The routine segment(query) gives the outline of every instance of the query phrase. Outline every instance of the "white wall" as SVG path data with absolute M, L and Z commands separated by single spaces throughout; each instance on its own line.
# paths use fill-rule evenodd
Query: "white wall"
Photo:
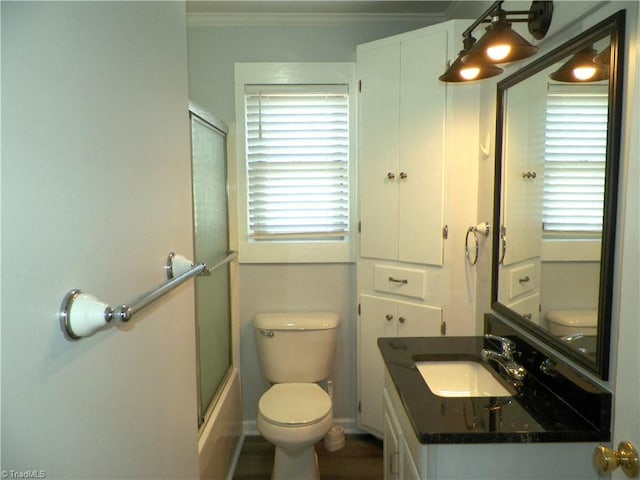
M 49 478 L 194 478 L 198 475 L 193 285 L 183 286 L 141 314 L 126 328 L 113 328 L 74 343 L 64 338 L 56 316 L 64 293 L 78 287 L 112 304 L 127 302 L 164 281 L 166 256 L 172 249 L 190 257 L 192 252 L 185 5 L 181 3 L 44 2 L 2 2 L 2 470 L 43 470 Z

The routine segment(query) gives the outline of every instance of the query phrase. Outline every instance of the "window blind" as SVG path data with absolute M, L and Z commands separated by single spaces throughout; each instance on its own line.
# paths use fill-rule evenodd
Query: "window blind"
M 346 85 L 254 85 L 245 87 L 248 213 L 248 237 L 259 241 L 278 240 L 344 240 L 349 234 L 349 128 L 348 93 Z
M 568 87 L 563 85 L 550 85 L 547 98 L 543 214 L 543 228 L 546 233 L 559 232 L 600 232 L 602 228 L 607 129 L 608 98 L 606 85 L 574 85 Z

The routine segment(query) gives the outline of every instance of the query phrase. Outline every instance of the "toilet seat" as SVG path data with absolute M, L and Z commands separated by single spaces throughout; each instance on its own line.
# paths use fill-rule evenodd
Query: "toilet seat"
M 321 387 L 314 383 L 282 383 L 273 385 L 259 400 L 258 411 L 269 422 L 278 425 L 291 427 L 311 425 L 319 422 L 331 414 L 332 405 L 331 398 Z

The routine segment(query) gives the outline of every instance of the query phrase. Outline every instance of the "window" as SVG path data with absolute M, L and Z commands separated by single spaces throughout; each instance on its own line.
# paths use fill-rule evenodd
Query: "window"
M 355 67 L 354 63 L 236 63 L 235 70 L 237 145 L 237 172 L 230 172 L 233 190 L 233 177 L 237 176 L 237 204 L 239 259 L 241 263 L 297 263 L 354 262 L 353 219 L 355 201 L 353 153 L 354 147 L 355 96 L 354 91 Z
M 607 85 L 574 85 L 569 86 L 561 85 L 550 85 L 547 101 L 544 188 L 543 215 L 543 227 L 545 234 L 577 233 L 581 236 L 599 233 L 602 229 L 607 130 Z
M 245 119 L 248 195 L 248 237 L 255 241 L 344 241 L 349 233 L 349 113 L 347 85 L 246 85 L 245 90 Z

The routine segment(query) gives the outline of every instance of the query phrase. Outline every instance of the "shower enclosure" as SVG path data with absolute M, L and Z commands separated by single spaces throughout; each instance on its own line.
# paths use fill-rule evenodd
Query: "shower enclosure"
M 231 369 L 230 271 L 229 266 L 229 243 L 226 154 L 227 127 L 210 114 L 193 105 L 189 107 L 192 143 L 192 179 L 193 193 L 194 261 L 203 262 L 212 267 L 207 275 L 196 277 L 195 289 L 198 389 L 198 426 L 203 425 L 209 412 L 215 404 L 216 394 L 224 382 Z

